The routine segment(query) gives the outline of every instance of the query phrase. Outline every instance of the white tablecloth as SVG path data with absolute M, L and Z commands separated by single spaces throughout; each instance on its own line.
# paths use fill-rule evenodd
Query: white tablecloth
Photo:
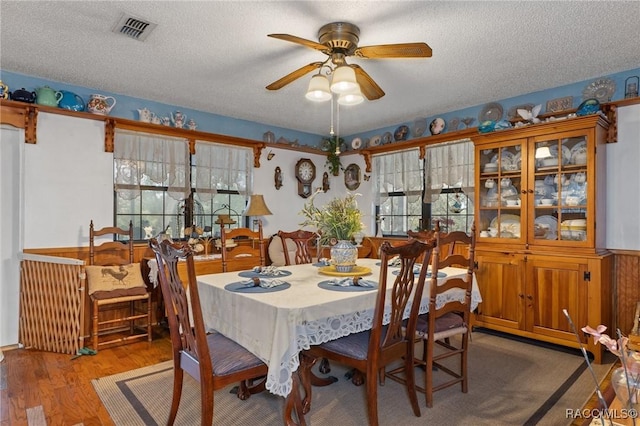
M 281 278 L 292 285 L 283 291 L 253 294 L 232 292 L 224 289 L 226 284 L 246 280 L 234 272 L 198 276 L 198 285 L 205 324 L 208 331 L 217 331 L 239 343 L 264 361 L 268 366 L 267 389 L 274 394 L 285 396 L 292 390 L 292 372 L 296 371 L 299 365 L 298 354 L 302 349 L 371 328 L 376 294 L 376 290 L 347 292 L 326 290 L 318 287 L 318 283 L 333 278 L 319 273 L 318 268 L 310 264 L 280 267 L 291 272 L 290 276 Z M 372 274 L 366 278 L 377 281 L 379 276 L 379 259 L 358 259 L 358 265 L 371 268 Z M 474 276 L 472 299 L 472 310 L 482 301 Z M 464 292 L 451 292 L 437 302 L 443 303 L 448 299 L 464 300 Z M 420 313 L 428 312 L 428 283 L 425 283 L 425 292 L 421 304 Z M 447 268 L 443 270 L 449 276 L 465 274 L 467 270 L 458 268 Z M 388 288 L 396 277 L 392 272 L 394 268 L 388 270 Z

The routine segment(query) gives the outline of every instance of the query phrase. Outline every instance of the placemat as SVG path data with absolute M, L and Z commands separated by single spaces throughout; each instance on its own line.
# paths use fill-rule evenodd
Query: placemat
M 255 278 L 253 277 L 262 278 L 279 278 L 289 276 L 292 274 L 290 271 L 284 270 L 278 270 L 280 271 L 280 275 L 274 275 L 258 273 L 253 271 L 242 271 L 238 273 L 238 276 L 246 278 Z
M 326 280 L 318 283 L 318 287 L 326 290 L 344 292 L 357 292 L 377 290 L 378 288 L 377 283 L 372 287 L 364 287 L 352 285 L 348 286 L 340 286 L 331 284 L 331 280 Z

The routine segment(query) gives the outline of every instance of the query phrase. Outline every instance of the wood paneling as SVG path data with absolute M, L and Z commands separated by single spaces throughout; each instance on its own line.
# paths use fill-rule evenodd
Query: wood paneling
M 615 253 L 613 282 L 616 283 L 617 289 L 614 306 L 615 322 L 623 334 L 627 334 L 632 330 L 637 301 L 640 302 L 640 252 L 626 252 L 624 253 Z M 615 335 L 615 330 L 609 330 L 608 335 Z M 590 324 L 593 328 L 598 324 Z

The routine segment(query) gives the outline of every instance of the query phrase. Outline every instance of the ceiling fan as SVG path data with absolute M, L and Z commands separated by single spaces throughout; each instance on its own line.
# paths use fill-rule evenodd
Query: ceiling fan
M 363 95 L 371 101 L 382 97 L 386 94 L 371 77 L 359 65 L 346 63 L 346 57 L 353 56 L 364 59 L 405 58 L 420 58 L 432 56 L 432 50 L 427 44 L 422 42 L 364 46 L 358 47 L 360 30 L 356 25 L 345 22 L 334 22 L 322 26 L 318 32 L 319 43 L 288 34 L 269 34 L 268 36 L 302 45 L 320 51 L 329 57 L 323 62 L 319 61 L 308 64 L 290 73 L 265 87 L 269 90 L 278 90 L 297 79 L 314 70 L 327 66 L 332 72 L 338 67 L 345 65 L 352 68 Z

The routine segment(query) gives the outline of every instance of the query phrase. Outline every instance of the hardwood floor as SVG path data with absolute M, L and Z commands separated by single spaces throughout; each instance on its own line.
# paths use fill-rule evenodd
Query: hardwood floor
M 97 425 L 114 425 L 93 388 L 90 380 L 158 363 L 164 361 L 171 360 L 171 346 L 168 330 L 161 327 L 154 327 L 154 340 L 150 342 L 140 342 L 101 350 L 97 355 L 91 356 L 84 355 L 72 360 L 70 355 L 24 349 L 3 351 L 5 358 L 0 365 L 0 426 L 28 426 L 27 409 L 42 406 L 48 426 L 62 426 L 82 424 L 86 426 Z

